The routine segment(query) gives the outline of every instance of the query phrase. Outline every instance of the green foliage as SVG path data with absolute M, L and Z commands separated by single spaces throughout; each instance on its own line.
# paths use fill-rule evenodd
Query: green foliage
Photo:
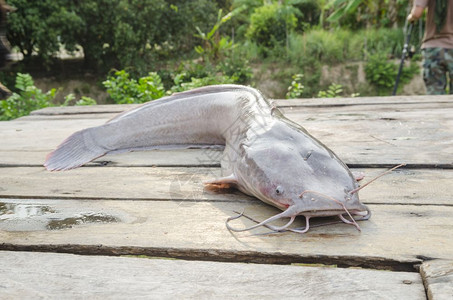
M 83 96 L 74 104 L 77 106 L 95 105 L 97 105 L 97 104 L 96 100 L 90 97 L 84 96 Z
M 9 4 L 17 7 L 17 11 L 10 14 L 9 35 L 15 46 L 28 58 L 33 53 L 42 61 L 49 62 L 59 49 L 65 48 L 70 51 L 81 47 L 85 56 L 85 65 L 79 69 L 87 72 L 98 71 L 102 79 L 109 70 L 127 70 L 127 73 L 109 76 L 104 84 L 116 103 L 145 102 L 164 95 L 165 91 L 182 90 L 203 85 L 230 82 L 249 84 L 261 77 L 256 71 L 258 65 L 269 64 L 277 67 L 264 70 L 263 78 L 282 81 L 282 94 L 287 85 L 292 84 L 287 96 L 294 97 L 313 97 L 319 95 L 322 66 L 355 61 L 363 61 L 379 53 L 389 58 L 400 57 L 404 38 L 402 29 L 394 25 L 402 25 L 408 0 L 389 1 L 339 0 L 189 0 L 122 0 L 52 1 L 8 0 Z M 386 88 L 393 67 L 381 66 L 368 76 L 378 91 Z M 10 86 L 14 85 L 14 75 L 0 75 L 0 80 Z M 15 70 L 25 73 L 26 68 L 37 66 L 28 63 Z M 290 77 L 297 72 L 305 76 L 291 82 Z M 418 35 L 415 30 L 411 38 L 417 46 Z M 347 93 L 352 92 L 342 80 Z M 157 70 L 155 75 L 148 74 L 149 70 Z M 59 65 L 53 64 L 51 69 L 55 71 Z M 71 104 L 75 104 L 78 100 L 72 97 Z M 85 99 L 80 99 L 81 103 L 90 103 Z M 255 67 L 254 80 L 251 66 Z
M 63 102 L 62 106 L 67 106 L 72 102 L 74 101 L 75 97 L 75 95 L 71 93 L 70 93 L 65 96 L 64 97 L 64 104 Z
M 303 67 L 307 66 L 316 67 L 316 64 L 337 64 L 352 61 L 366 60 L 367 56 L 378 53 L 382 53 L 389 56 L 400 57 L 404 38 L 403 33 L 401 29 L 383 29 L 372 29 L 362 30 L 355 32 L 344 29 L 339 29 L 327 31 L 320 29 L 314 29 L 306 31 L 303 35 L 292 33 L 289 37 L 289 49 L 280 49 L 280 52 L 275 52 L 270 59 L 278 61 L 282 61 L 282 57 L 292 64 Z M 307 70 L 303 72 L 308 77 Z
M 395 27 L 399 24 L 404 24 L 406 18 L 408 13 L 408 8 L 412 6 L 413 1 L 403 0 L 379 0 L 375 1 L 359 0 L 325 0 L 321 2 L 326 3 L 327 9 L 329 16 L 327 19 L 331 26 L 339 26 L 352 29 L 366 28 Z
M 334 22 L 338 22 L 339 19 L 343 17 L 347 14 L 354 13 L 359 5 L 363 3 L 365 1 L 363 0 L 333 0 L 332 5 L 336 8 L 332 14 L 327 18 L 327 21 Z
M 381 54 L 371 55 L 365 67 L 366 78 L 371 84 L 375 86 L 379 95 L 389 94 L 394 86 L 398 71 L 398 65 L 390 61 L 389 62 L 385 56 Z M 403 68 L 402 73 L 400 79 L 401 86 L 405 83 L 409 82 L 415 74 L 419 72 L 419 68 L 417 64 L 411 63 L 409 67 Z
M 379 89 L 389 89 L 394 86 L 395 80 L 397 73 L 397 66 L 393 63 L 387 61 L 386 55 L 375 55 L 370 57 L 365 67 L 366 79 L 375 86 Z
M 226 57 L 221 61 L 217 64 L 217 70 L 225 76 L 229 78 L 236 83 L 245 84 L 252 78 L 253 73 L 248 60 L 243 56 L 239 54 L 232 53 L 227 57 Z
M 161 54 L 166 56 L 171 55 L 180 57 L 182 54 L 193 50 L 195 46 L 199 43 L 199 39 L 194 36 L 197 27 L 203 32 L 208 32 L 212 29 L 212 25 L 216 22 L 218 14 L 218 9 L 227 7 L 226 3 L 220 3 L 223 1 L 199 0 L 165 0 L 168 6 L 164 8 L 162 17 L 159 21 L 159 29 L 161 33 L 159 36 L 159 41 L 164 41 L 159 43 L 159 47 L 154 48 Z
M 12 45 L 17 47 L 27 60 L 35 53 L 39 58 L 48 63 L 51 57 L 59 51 L 61 42 L 69 50 L 74 50 L 76 42 L 71 35 L 72 32 L 81 30 L 83 23 L 81 19 L 74 11 L 74 5 L 70 2 L 62 0 L 42 0 L 38 1 L 16 0 L 8 0 L 8 4 L 18 9 L 15 12 L 10 14 L 8 18 L 8 38 Z
M 225 52 L 232 49 L 234 43 L 226 36 L 220 36 L 218 31 L 221 25 L 227 22 L 234 16 L 241 12 L 245 7 L 239 7 L 222 17 L 222 9 L 219 10 L 218 13 L 217 21 L 213 27 L 209 32 L 205 33 L 197 26 L 196 27 L 198 32 L 195 36 L 203 40 L 203 46 L 199 45 L 195 47 L 195 51 L 202 56 L 205 61 L 217 61 L 222 55 Z
M 67 94 L 64 98 L 65 100 L 62 106 L 67 106 L 73 103 L 73 105 L 78 106 L 93 105 L 97 105 L 97 104 L 96 100 L 90 97 L 84 96 L 83 96 L 78 100 L 74 102 L 75 98 L 75 95 L 71 93 L 69 94 Z
M 165 0 L 92 0 L 88 1 L 77 1 L 76 8 L 77 13 L 83 21 L 83 29 L 74 33 L 75 39 L 83 48 L 86 62 L 94 69 L 108 69 L 112 67 L 120 68 L 129 67 L 137 73 L 145 73 L 148 64 L 153 61 L 152 47 L 155 43 L 160 44 L 165 38 L 166 34 L 162 32 L 160 21 L 163 17 L 163 12 L 166 7 Z
M 77 45 L 82 47 L 86 64 L 91 70 L 104 71 L 114 68 L 122 69 L 126 67 L 135 74 L 146 74 L 150 64 L 157 60 L 157 55 L 164 55 L 171 51 L 191 51 L 195 43 L 193 35 L 196 25 L 203 31 L 208 30 L 206 25 L 215 20 L 218 7 L 216 2 L 205 0 L 93 0 L 80 1 L 48 0 L 38 1 L 24 0 L 8 0 L 9 4 L 18 9 L 10 15 L 8 22 L 8 36 L 13 46 L 17 46 L 27 59 L 35 53 L 42 59 L 48 62 L 59 50 L 61 46 L 71 51 L 75 49 Z M 220 0 L 219 4 L 227 5 Z
M 326 91 L 319 91 L 318 94 L 318 98 L 332 98 L 341 97 L 341 95 L 343 92 L 343 86 L 340 84 L 338 84 L 332 83 L 328 88 Z
M 296 28 L 297 20 L 294 10 L 287 9 L 287 7 L 279 4 L 279 2 L 258 7 L 251 16 L 250 21 L 250 25 L 247 31 L 247 37 L 251 39 L 254 42 L 265 47 L 273 47 L 277 44 L 281 43 L 286 40 L 289 33 Z
M 31 111 L 46 107 L 51 106 L 56 94 L 56 89 L 52 89 L 46 93 L 36 87 L 32 78 L 29 74 L 17 73 L 15 88 L 19 91 L 12 94 L 8 99 L 0 101 L 0 120 L 8 120 L 17 118 L 23 116 L 28 115 Z
M 292 76 L 293 80 L 288 88 L 288 93 L 287 91 L 286 98 L 289 99 L 299 98 L 303 95 L 304 89 L 305 88 L 303 84 L 302 83 L 303 74 L 296 74 Z
M 176 75 L 174 80 L 175 84 L 166 94 L 170 94 L 176 92 L 180 92 L 200 87 L 209 85 L 224 84 L 234 83 L 234 79 L 227 76 L 210 76 L 199 78 L 193 78 L 195 77 L 190 78 L 190 81 L 186 81 L 187 79 L 185 73 L 181 73 Z
M 344 61 L 346 56 L 345 49 L 349 39 L 348 32 L 343 30 L 331 31 L 333 32 L 322 30 L 311 30 L 305 34 L 302 40 L 302 45 L 298 46 L 304 49 L 304 55 L 317 59 L 322 62 L 331 63 Z
M 130 78 L 130 74 L 123 70 L 114 72 L 114 76 L 109 76 L 106 81 L 103 82 L 104 87 L 106 88 L 108 93 L 115 103 L 119 104 L 142 103 L 163 97 L 166 94 L 160 76 L 154 72 L 150 72 L 146 77 L 141 77 L 138 81 Z
M 222 75 L 195 77 L 191 77 L 185 72 L 179 73 L 174 76 L 174 84 L 170 89 L 166 91 L 162 83 L 161 77 L 156 72 L 151 72 L 148 76 L 142 77 L 137 80 L 131 79 L 130 74 L 123 70 L 115 72 L 114 76 L 109 76 L 107 80 L 103 82 L 104 87 L 106 87 L 108 93 L 114 102 L 118 104 L 137 103 L 142 103 L 160 98 L 167 95 L 177 92 L 185 91 L 199 87 L 210 85 L 234 83 L 235 82 L 234 78 Z M 81 105 L 89 100 L 82 97 L 83 102 L 75 105 Z
M 213 27 L 209 32 L 205 33 L 197 26 L 198 35 L 194 35 L 202 40 L 204 45 L 198 45 L 195 49 L 202 59 L 202 63 L 189 63 L 189 67 L 182 70 L 185 79 L 191 78 L 191 81 L 183 83 L 186 87 L 179 86 L 177 83 L 174 89 L 183 90 L 190 86 L 195 87 L 211 84 L 222 83 L 230 83 L 234 82 L 241 83 L 247 83 L 252 74 L 248 61 L 242 56 L 238 52 L 234 52 L 234 46 L 232 40 L 226 36 L 221 36 L 219 31 L 220 27 L 246 8 L 241 6 L 222 17 L 222 10 L 219 9 L 217 21 Z

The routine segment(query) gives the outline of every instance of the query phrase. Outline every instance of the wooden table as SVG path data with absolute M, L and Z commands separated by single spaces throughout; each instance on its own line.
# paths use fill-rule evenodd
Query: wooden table
M 396 164 L 407 163 L 407 167 L 396 170 L 361 191 L 361 198 L 372 210 L 372 219 L 360 223 L 362 233 L 350 225 L 338 224 L 312 228 L 307 234 L 284 233 L 267 235 L 265 229 L 244 233 L 231 233 L 225 227 L 225 219 L 244 209 L 250 217 L 261 220 L 279 212 L 274 208 L 234 190 L 221 194 L 203 189 L 202 182 L 219 176 L 219 151 L 200 149 L 139 152 L 105 156 L 81 168 L 64 172 L 48 172 L 42 166 L 46 154 L 74 131 L 102 123 L 133 105 L 48 108 L 34 112 L 29 116 L 0 124 L 0 294 L 10 298 L 44 297 L 59 298 L 109 297 L 194 298 L 319 298 L 426 299 L 453 299 L 453 96 L 413 96 L 407 97 L 277 100 L 277 104 L 288 117 L 299 123 L 338 154 L 352 169 L 366 173 L 365 181 Z M 244 218 L 234 221 L 235 226 L 251 226 L 251 221 Z M 302 216 L 295 226 L 305 224 Z M 314 222 L 327 222 L 323 217 Z

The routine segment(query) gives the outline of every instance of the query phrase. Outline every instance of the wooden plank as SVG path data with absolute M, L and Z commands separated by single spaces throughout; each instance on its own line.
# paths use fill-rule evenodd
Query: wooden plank
M 342 116 L 344 120 L 346 115 L 350 119 L 356 116 L 361 116 L 363 112 L 376 114 L 377 113 L 395 112 L 397 113 L 419 111 L 437 112 L 444 115 L 452 110 L 453 106 L 453 101 L 449 102 L 407 103 L 395 103 L 385 104 L 387 103 L 363 104 L 357 103 L 357 105 L 349 104 L 332 104 L 331 106 L 317 105 L 316 104 L 304 106 L 300 105 L 290 105 L 290 104 L 279 106 L 282 112 L 287 113 L 292 113 L 303 114 L 309 119 L 315 118 L 322 114 L 329 113 L 338 116 Z M 47 120 L 70 119 L 78 119 L 101 118 L 111 119 L 117 114 L 129 109 L 129 108 L 121 105 L 116 109 L 109 109 L 104 112 L 101 110 L 75 110 L 60 108 L 54 112 L 34 114 L 22 117 L 15 120 Z M 137 107 L 133 105 L 130 108 Z
M 427 291 L 428 299 L 432 300 L 443 299 L 453 299 L 453 260 L 433 260 L 425 262 L 421 265 L 421 274 Z
M 286 233 L 262 235 L 269 229 L 256 229 L 252 232 L 232 233 L 225 228 L 225 219 L 244 209 L 247 215 L 257 220 L 263 220 L 277 213 L 277 209 L 259 202 L 241 203 L 236 202 L 126 201 L 96 200 L 98 201 L 3 199 L 2 204 L 2 216 L 0 227 L 0 250 L 26 250 L 116 255 L 121 254 L 139 254 L 180 258 L 276 263 L 317 263 L 399 270 L 413 270 L 413 264 L 420 263 L 422 257 L 449 259 L 453 248 L 453 239 L 445 238 L 453 235 L 453 207 L 443 206 L 381 205 L 369 205 L 374 214 L 369 221 L 360 222 L 361 233 L 351 225 L 340 223 L 311 228 L 307 234 Z M 231 222 L 232 226 L 241 228 L 254 224 L 245 217 Z M 337 219 L 315 218 L 311 225 L 333 221 Z M 302 216 L 295 221 L 294 227 L 304 226 L 304 221 Z M 286 220 L 274 224 L 283 225 Z
M 89 113 L 83 114 L 67 114 L 45 115 L 30 115 L 24 116 L 10 121 L 8 122 L 25 121 L 41 121 L 48 120 L 52 121 L 57 120 L 73 120 L 76 122 L 81 119 L 105 119 L 106 122 L 119 114 L 117 113 Z
M 185 149 L 183 150 L 168 150 L 162 151 L 158 150 L 137 152 L 124 153 L 104 156 L 92 162 L 87 164 L 87 166 L 99 166 L 132 167 L 155 167 L 153 166 L 163 167 L 220 167 L 220 162 L 219 158 L 222 156 L 223 150 L 207 149 Z M 32 151 L 22 150 L 0 150 L 0 167 L 11 167 L 42 166 L 47 155 L 52 150 L 36 150 Z
M 384 113 L 364 111 L 358 114 L 340 113 L 325 113 L 309 117 L 300 113 L 287 113 L 288 117 L 302 125 L 311 133 L 329 146 L 341 157 L 350 164 L 370 164 L 406 162 L 412 164 L 422 163 L 442 164 L 446 166 L 453 166 L 453 121 L 449 116 L 453 114 L 453 109 L 451 112 L 440 110 L 431 110 L 429 111 L 415 111 L 401 112 L 389 111 Z
M 403 162 L 415 166 L 453 168 L 453 120 L 447 116 L 453 114 L 453 109 L 450 114 L 442 110 L 431 110 L 427 111 L 416 111 L 401 113 L 390 111 L 383 113 L 377 113 L 364 111 L 359 114 L 337 113 L 325 113 L 309 117 L 303 112 L 288 112 L 288 116 L 303 125 L 310 132 L 334 151 L 349 165 L 362 166 L 386 166 L 398 164 Z M 108 119 L 74 119 L 36 120 L 32 121 L 22 120 L 11 122 L 0 122 L 0 151 L 6 151 L 0 158 L 0 165 L 12 164 L 17 165 L 21 164 L 23 152 L 40 151 L 38 152 L 50 151 L 69 135 L 77 130 L 102 124 Z M 153 156 L 157 154 L 137 155 L 132 159 L 126 158 L 128 166 L 137 157 L 135 165 L 158 165 L 153 160 Z M 187 160 L 192 166 L 193 156 L 186 159 L 181 156 L 168 156 L 168 165 L 183 165 Z M 112 156 L 107 159 L 101 157 L 101 161 L 110 161 L 116 165 L 121 165 L 124 157 Z M 43 163 L 43 156 L 41 152 L 32 165 L 38 165 Z M 173 161 L 177 157 L 181 157 L 181 160 Z
M 337 107 L 342 106 L 363 105 L 390 104 L 415 104 L 438 103 L 448 104 L 453 100 L 453 96 L 449 95 L 436 96 L 422 95 L 424 96 L 371 97 L 339 98 L 318 98 L 296 99 L 280 99 L 272 100 L 280 107 L 294 107 L 301 106 L 305 107 L 316 106 Z M 124 104 L 120 105 L 107 105 L 85 106 L 53 107 L 44 108 L 39 110 L 33 111 L 30 115 L 50 115 L 79 114 L 102 113 L 117 113 L 140 106 L 137 104 Z
M 209 167 L 220 167 L 220 161 L 219 159 L 222 155 L 223 151 L 210 149 L 189 149 L 185 150 L 174 150 L 156 151 L 136 152 L 108 155 L 98 158 L 86 166 L 102 166 L 106 165 L 120 167 L 166 167 L 170 166 L 179 167 L 185 166 L 190 167 L 198 166 Z M 357 153 L 352 153 L 350 148 L 345 145 L 339 147 L 335 150 L 344 162 L 352 168 L 389 168 L 404 162 L 408 168 L 420 168 L 453 169 L 453 163 L 446 159 L 452 156 L 442 152 L 420 152 L 411 157 L 404 157 L 402 153 L 404 149 L 400 148 L 397 156 L 393 151 L 384 155 L 388 149 L 382 147 L 375 149 L 369 148 Z M 0 150 L 0 167 L 11 167 L 18 166 L 22 167 L 33 166 L 42 166 L 45 160 L 46 156 L 53 149 L 43 150 L 30 150 L 22 149 L 20 150 Z M 415 149 L 407 147 L 408 152 Z
M 221 201 L 239 199 L 251 200 L 251 198 L 237 191 L 222 193 L 217 193 L 213 191 L 204 190 L 203 182 L 221 175 L 218 168 L 95 168 L 83 168 L 65 172 L 49 172 L 39 167 L 28 168 L 17 167 L 13 168 L 0 168 L 0 197 L 37 197 L 41 198 L 52 197 L 110 199 L 143 199 L 148 200 L 152 199 L 181 200 L 204 200 Z
M 63 106 L 49 107 L 33 111 L 29 114 L 34 116 L 43 115 L 61 115 L 84 114 L 90 114 L 119 113 L 136 107 L 140 104 L 116 104 L 114 105 L 103 105 L 81 106 Z
M 445 109 L 451 110 L 453 106 L 453 96 L 437 96 L 428 99 L 420 98 L 415 100 L 405 99 L 410 101 L 384 101 L 388 99 L 394 99 L 390 97 L 354 98 L 342 98 L 287 100 L 275 100 L 276 104 L 283 112 L 299 112 L 307 114 L 312 114 L 331 113 L 335 114 L 345 112 L 398 112 L 423 110 L 428 111 L 432 110 Z M 75 117 L 80 118 L 90 118 L 90 115 L 98 115 L 104 118 L 103 115 L 108 113 L 108 118 L 124 111 L 138 107 L 140 105 L 132 104 L 126 105 L 121 105 L 76 106 L 66 107 L 48 107 L 40 110 L 34 111 L 28 116 L 22 117 L 21 119 L 32 119 L 71 118 Z
M 277 105 L 280 107 L 324 107 L 328 108 L 344 106 L 362 106 L 363 110 L 367 108 L 363 106 L 374 105 L 392 106 L 395 104 L 400 104 L 411 105 L 416 104 L 439 103 L 449 104 L 453 100 L 453 96 L 449 95 L 436 96 L 424 95 L 413 96 L 399 96 L 369 97 L 361 97 L 329 98 L 313 98 L 291 99 L 279 99 L 275 100 Z
M 115 299 L 126 298 L 132 299 L 139 298 L 173 299 L 177 298 L 204 299 L 223 298 L 251 299 L 249 298 L 270 299 L 282 298 L 287 299 L 342 299 L 348 298 L 411 299 L 425 299 L 423 285 L 419 275 L 415 273 L 349 269 L 229 263 L 173 260 L 151 259 L 127 257 L 98 257 L 63 254 L 12 252 L 0 252 L 2 267 L 0 271 L 0 293 L 7 298 L 111 298 Z
M 217 192 L 204 189 L 203 182 L 208 181 L 220 176 L 220 168 L 148 168 L 144 167 L 124 168 L 98 167 L 83 167 L 78 169 L 62 172 L 49 172 L 40 167 L 0 168 L 0 197 L 63 198 L 92 199 L 116 199 L 167 200 L 250 201 L 251 198 L 235 190 L 225 191 L 221 190 Z M 360 192 L 360 196 L 363 202 L 368 203 L 393 204 L 415 204 L 453 205 L 453 185 L 453 170 L 397 170 L 381 178 Z M 369 180 L 384 171 L 384 169 L 355 169 L 359 172 L 363 172 Z
M 32 121 L 20 120 L 5 122 L 0 122 L 0 149 L 3 150 L 41 151 L 45 150 L 49 150 L 55 147 L 65 139 L 69 135 L 76 131 L 89 127 L 101 125 L 105 123 L 106 119 L 81 119 L 76 121 L 69 119 L 63 120 L 55 120 L 51 121 L 47 120 L 41 121 Z
M 281 111 L 285 113 L 302 114 L 311 119 L 315 119 L 319 117 L 319 115 L 329 114 L 335 116 L 340 116 L 344 120 L 358 118 L 362 117 L 367 114 L 371 114 L 374 120 L 374 115 L 380 116 L 381 114 L 388 113 L 392 113 L 404 116 L 404 112 L 419 113 L 420 111 L 428 112 L 428 114 L 433 113 L 446 116 L 453 110 L 453 102 L 449 103 L 437 103 L 415 104 L 402 104 L 398 103 L 387 105 L 378 104 L 374 105 L 370 104 L 365 106 L 357 105 L 352 105 L 333 107 L 321 107 L 315 106 L 311 107 L 293 106 L 281 108 Z

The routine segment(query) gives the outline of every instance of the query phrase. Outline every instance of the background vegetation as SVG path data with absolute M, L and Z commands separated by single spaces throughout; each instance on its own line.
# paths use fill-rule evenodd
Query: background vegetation
M 230 83 L 247 84 L 258 87 L 276 85 L 275 89 L 266 91 L 275 97 L 327 97 L 365 95 L 390 95 L 403 45 L 405 20 L 410 4 L 408 0 L 217 0 L 86 0 L 82 1 L 52 0 L 7 0 L 8 4 L 17 8 L 8 18 L 8 37 L 15 50 L 23 55 L 23 60 L 0 75 L 0 80 L 15 92 L 11 98 L 0 102 L 0 119 L 10 119 L 24 114 L 29 110 L 56 104 L 95 104 L 95 100 L 88 97 L 90 88 L 75 90 L 63 95 L 56 89 L 43 92 L 35 86 L 32 78 L 54 77 L 92 81 L 109 94 L 108 103 L 139 103 L 159 98 L 167 94 L 209 84 Z M 337 66 L 351 76 L 358 76 L 359 68 L 364 70 L 366 82 L 361 85 L 336 82 L 340 76 L 335 77 L 331 70 Z M 404 70 L 403 83 L 407 82 L 420 71 L 416 59 Z M 417 47 L 420 43 L 421 28 L 416 25 L 412 43 Z M 84 54 L 76 59 L 60 59 L 63 52 Z

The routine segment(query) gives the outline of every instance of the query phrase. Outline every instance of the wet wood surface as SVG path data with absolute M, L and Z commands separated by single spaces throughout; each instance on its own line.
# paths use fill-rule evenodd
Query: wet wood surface
M 77 265 L 109 264 L 113 274 L 103 274 L 98 281 L 114 283 L 115 270 L 126 273 L 119 283 L 129 284 L 137 273 L 126 271 L 128 265 L 142 266 L 144 274 L 149 274 L 149 281 L 158 282 L 154 264 L 170 269 L 180 269 L 179 274 L 188 276 L 180 290 L 175 289 L 176 296 L 190 286 L 197 286 L 192 295 L 222 296 L 240 286 L 242 276 L 231 280 L 229 271 L 255 275 L 256 281 L 275 279 L 283 271 L 291 278 L 303 278 L 308 273 L 314 280 L 309 284 L 299 286 L 299 294 L 315 298 L 335 298 L 361 280 L 379 280 L 352 295 L 383 293 L 377 298 L 406 299 L 441 299 L 453 284 L 451 276 L 424 275 L 426 294 L 416 267 L 422 263 L 422 274 L 430 274 L 429 259 L 450 260 L 453 254 L 453 206 L 453 96 L 418 96 L 414 97 L 395 97 L 277 100 L 277 104 L 289 118 L 299 123 L 334 151 L 356 172 L 364 172 L 366 181 L 394 164 L 407 163 L 406 167 L 387 175 L 360 192 L 361 200 L 371 208 L 373 215 L 369 221 L 360 222 L 362 233 L 349 225 L 337 223 L 313 228 L 304 235 L 290 233 L 268 234 L 265 228 L 249 233 L 229 233 L 224 224 L 226 218 L 244 210 L 247 215 L 257 220 L 262 220 L 277 213 L 276 209 L 237 191 L 213 191 L 203 189 L 203 182 L 219 176 L 222 151 L 217 149 L 197 149 L 138 152 L 104 156 L 82 168 L 65 172 L 46 172 L 42 166 L 46 154 L 74 131 L 102 124 L 116 114 L 135 105 L 46 108 L 14 121 L 0 122 L 0 246 L 2 261 L 9 261 L 6 270 L 16 275 L 0 287 L 0 295 L 25 296 L 32 291 L 47 292 L 38 288 L 44 277 L 59 278 L 61 289 L 56 288 L 57 280 L 47 287 L 58 295 L 70 281 L 108 296 L 108 285 L 91 286 L 84 276 L 72 276 Z M 216 274 L 226 267 L 221 261 L 235 262 L 226 274 L 222 290 L 212 275 L 201 288 L 189 269 L 206 270 L 206 274 Z M 275 289 L 248 289 L 249 282 L 242 279 L 242 286 L 251 292 L 243 297 L 275 297 Z M 46 272 L 36 269 L 19 275 L 30 260 L 47 262 L 53 271 Z M 142 255 L 179 259 L 172 261 L 105 257 L 114 255 Z M 277 265 L 290 263 L 330 265 L 338 268 L 298 266 L 294 267 Z M 322 276 L 344 278 L 333 284 L 323 284 Z M 252 225 L 251 221 L 244 218 L 231 223 L 237 227 Z M 155 289 L 137 286 L 135 297 Z M 335 222 L 334 218 L 317 218 L 312 224 Z M 86 277 L 96 277 L 100 274 L 85 270 Z M 242 262 L 261 263 L 251 269 Z M 164 290 L 158 288 L 155 295 L 167 296 Z M 344 267 L 360 267 L 375 270 L 357 270 Z M 55 252 L 76 253 L 66 257 Z M 66 258 L 68 268 L 59 270 Z M 283 286 L 285 276 L 275 283 Z M 302 226 L 304 221 L 302 217 L 295 226 Z M 295 286 L 287 285 L 287 289 L 298 290 Z M 270 273 L 263 275 L 262 266 Z M 323 289 L 316 289 L 316 283 L 322 285 Z M 0 276 L 6 276 L 2 269 Z

